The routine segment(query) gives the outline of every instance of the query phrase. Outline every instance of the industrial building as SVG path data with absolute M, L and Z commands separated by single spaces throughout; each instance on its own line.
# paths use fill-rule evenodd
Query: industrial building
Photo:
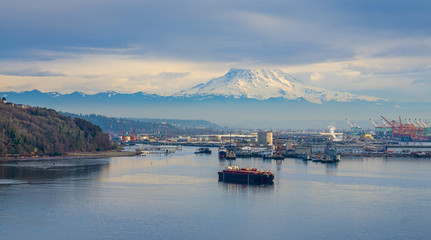
M 392 145 L 387 145 L 386 147 L 386 151 L 391 153 L 400 154 L 422 153 L 431 153 L 431 142 L 405 142 L 401 143 Z
M 273 145 L 273 132 L 271 131 L 259 131 L 258 134 L 258 139 L 257 144 L 260 145 L 264 146 Z

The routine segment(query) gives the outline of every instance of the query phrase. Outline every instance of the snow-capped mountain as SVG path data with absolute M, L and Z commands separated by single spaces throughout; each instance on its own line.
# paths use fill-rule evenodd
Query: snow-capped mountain
M 384 100 L 376 97 L 360 96 L 350 93 L 327 90 L 312 86 L 308 86 L 300 82 L 289 74 L 277 69 L 273 70 L 263 69 L 231 69 L 228 73 L 223 76 L 195 86 L 191 88 L 178 92 L 173 96 L 183 96 L 187 97 L 196 96 L 207 96 L 211 95 L 241 98 L 243 97 L 264 100 L 271 98 L 282 98 L 290 100 L 304 99 L 310 102 L 319 104 L 323 102 L 333 101 L 340 102 L 349 102 L 353 100 L 360 100 L 372 102 Z

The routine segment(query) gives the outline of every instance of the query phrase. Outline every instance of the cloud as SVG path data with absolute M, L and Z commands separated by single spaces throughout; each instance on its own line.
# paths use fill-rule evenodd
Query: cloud
M 189 87 L 219 76 L 229 67 L 230 63 L 184 61 L 171 59 L 145 58 L 138 58 L 134 55 L 110 54 L 72 54 L 68 53 L 50 61 L 40 60 L 10 61 L 0 60 L 0 72 L 7 73 L 6 69 L 14 69 L 6 74 L 0 75 L 0 89 L 16 89 L 20 91 L 36 89 L 43 91 L 56 91 L 64 93 L 79 91 L 90 93 L 112 90 L 130 93 L 140 91 L 165 95 L 176 92 L 182 88 Z M 34 66 L 37 71 L 28 71 L 28 65 Z M 54 70 L 63 74 L 53 74 Z
M 315 72 L 311 74 L 310 77 L 310 81 L 312 82 L 316 82 L 320 81 L 323 77 L 323 75 L 317 72 Z
M 76 90 L 99 91 L 112 90 L 128 92 L 143 91 L 167 94 L 177 88 L 185 88 L 224 74 L 230 68 L 240 65 L 244 67 L 259 66 L 284 69 L 300 80 L 333 90 L 381 92 L 399 99 L 431 99 L 424 89 L 422 80 L 430 78 L 431 35 L 430 30 L 431 17 L 428 1 L 417 1 L 413 4 L 407 1 L 340 1 L 336 0 L 320 1 L 315 0 L 297 1 L 273 0 L 269 1 L 241 0 L 198 1 L 194 0 L 175 1 L 105 0 L 45 0 L 37 1 L 4 1 L 0 10 L 0 53 L 0 89 L 22 89 L 26 87 L 67 92 Z
M 20 76 L 39 77 L 52 77 L 61 76 L 65 76 L 64 74 L 52 72 L 50 71 L 37 71 L 28 69 L 24 69 L 24 70 L 12 72 L 0 72 L 0 75 L 13 76 Z
M 162 72 L 158 74 L 157 74 L 156 78 L 158 79 L 165 80 L 171 80 L 186 77 L 191 75 L 191 73 L 181 73 L 175 72 Z

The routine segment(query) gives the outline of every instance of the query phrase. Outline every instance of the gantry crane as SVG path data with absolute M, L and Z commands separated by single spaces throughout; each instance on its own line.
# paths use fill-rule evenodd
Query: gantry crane
M 361 129 L 361 127 L 355 124 L 353 124 L 347 119 L 345 119 L 345 120 L 350 127 L 351 129 L 350 133 L 353 135 L 355 135 L 355 136 L 359 134 L 359 132 Z
M 401 117 L 400 116 L 398 121 L 393 120 L 389 122 L 385 117 L 381 116 L 384 121 L 389 125 L 390 125 L 392 132 L 392 138 L 395 139 L 405 140 L 416 141 L 420 141 L 424 139 L 426 137 L 424 133 L 425 133 L 424 128 L 415 124 L 410 120 L 405 119 L 407 123 L 402 123 Z

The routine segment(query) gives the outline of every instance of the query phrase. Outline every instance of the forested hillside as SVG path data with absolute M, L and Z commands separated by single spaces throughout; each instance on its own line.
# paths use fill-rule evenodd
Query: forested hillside
M 165 135 L 168 128 L 169 133 L 174 135 L 187 134 L 204 134 L 219 133 L 223 131 L 223 128 L 213 123 L 203 120 L 190 120 L 168 119 L 133 118 L 118 118 L 92 114 L 86 115 L 61 112 L 63 114 L 75 118 L 81 118 L 89 121 L 101 127 L 106 132 L 110 132 L 111 130 L 114 135 L 121 135 L 121 128 L 123 128 L 124 132 L 132 132 L 134 128 L 138 134 Z
M 33 155 L 39 156 L 48 155 L 61 155 L 67 152 L 96 151 L 100 151 L 112 149 L 112 145 L 107 134 L 103 133 L 101 128 L 85 120 L 78 118 L 73 119 L 67 116 L 62 115 L 51 109 L 31 107 L 0 102 L 0 156 Z

